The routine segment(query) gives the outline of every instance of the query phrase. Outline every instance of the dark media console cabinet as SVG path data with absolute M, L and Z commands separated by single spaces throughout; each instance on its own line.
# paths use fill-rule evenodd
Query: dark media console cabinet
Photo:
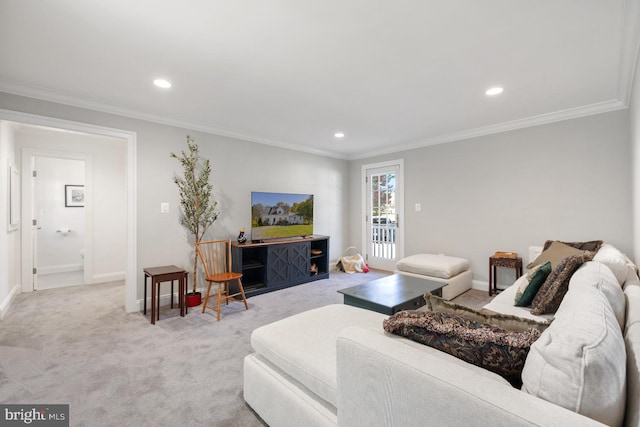
M 314 235 L 309 237 L 287 240 L 266 241 L 259 243 L 242 243 L 232 242 L 232 270 L 243 274 L 242 283 L 247 297 L 277 290 L 329 277 L 329 236 Z M 311 274 L 311 264 L 316 264 L 318 270 L 317 274 Z

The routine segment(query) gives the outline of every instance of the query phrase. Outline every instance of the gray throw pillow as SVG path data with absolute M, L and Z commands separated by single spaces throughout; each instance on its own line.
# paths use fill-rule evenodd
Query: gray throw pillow
M 586 252 L 582 255 L 575 255 L 564 258 L 553 270 L 537 293 L 532 302 L 532 307 L 531 314 L 538 315 L 556 312 L 568 290 L 569 281 L 574 272 L 585 262 L 593 259 L 593 253 Z

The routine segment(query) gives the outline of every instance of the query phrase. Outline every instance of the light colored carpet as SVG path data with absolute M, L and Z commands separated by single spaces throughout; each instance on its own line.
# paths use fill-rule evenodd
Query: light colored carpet
M 250 298 L 248 312 L 241 303 L 232 303 L 223 309 L 222 318 L 218 323 L 213 312 L 201 313 L 199 307 L 190 310 L 185 318 L 180 317 L 177 309 L 161 308 L 161 317 L 154 327 L 142 313 L 127 314 L 123 309 L 124 287 L 123 282 L 53 289 L 17 295 L 7 316 L 0 323 L 0 403 L 70 404 L 70 426 L 263 426 L 262 422 L 242 399 L 242 369 L 244 356 L 251 353 L 250 334 L 257 327 L 315 307 L 343 301 L 337 290 L 383 277 L 386 273 L 374 271 L 366 274 L 331 273 L 330 278 Z
M 142 313 L 127 314 L 123 309 L 124 287 L 122 282 L 97 285 L 68 287 L 17 295 L 6 318 L 0 322 L 0 403 L 70 404 L 70 426 L 264 426 L 262 422 L 242 399 L 242 369 L 244 356 L 251 353 L 250 334 L 257 327 L 303 311 L 333 303 L 342 303 L 342 295 L 336 291 L 385 276 L 384 272 L 374 271 L 364 274 L 332 273 L 330 278 L 250 298 L 248 312 L 239 302 L 224 307 L 221 320 L 217 322 L 213 311 L 202 314 L 199 307 L 192 308 L 186 317 L 180 317 L 177 309 L 161 308 L 161 318 L 154 327 Z M 455 301 L 472 305 L 481 304 L 488 293 L 471 290 Z

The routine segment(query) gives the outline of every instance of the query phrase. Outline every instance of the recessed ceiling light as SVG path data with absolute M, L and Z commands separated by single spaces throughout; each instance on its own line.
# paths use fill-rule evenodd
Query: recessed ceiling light
M 168 89 L 166 88 L 170 88 L 172 86 L 170 82 L 166 80 L 162 79 L 157 79 L 152 83 L 158 87 Z
M 487 95 L 492 96 L 497 95 L 503 92 L 504 89 L 501 87 L 492 87 L 485 92 L 486 94 Z
M 346 135 L 344 133 L 340 132 L 336 132 L 334 135 L 335 138 L 342 138 Z

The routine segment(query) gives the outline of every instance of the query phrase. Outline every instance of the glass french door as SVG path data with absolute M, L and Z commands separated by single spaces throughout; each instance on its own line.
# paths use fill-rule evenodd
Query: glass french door
M 365 258 L 370 267 L 384 270 L 393 271 L 397 261 L 401 258 L 403 253 L 402 210 L 402 161 L 397 161 L 383 164 L 364 166 L 365 209 Z

